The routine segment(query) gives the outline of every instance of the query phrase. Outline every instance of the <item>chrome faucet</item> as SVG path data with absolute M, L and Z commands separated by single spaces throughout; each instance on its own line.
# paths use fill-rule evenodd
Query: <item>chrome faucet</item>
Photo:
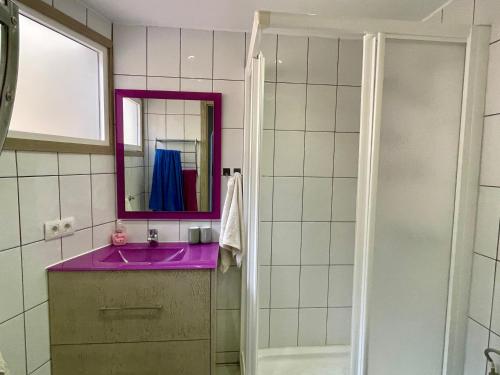
M 148 240 L 150 246 L 153 247 L 158 245 L 158 230 L 156 229 L 149 229 Z

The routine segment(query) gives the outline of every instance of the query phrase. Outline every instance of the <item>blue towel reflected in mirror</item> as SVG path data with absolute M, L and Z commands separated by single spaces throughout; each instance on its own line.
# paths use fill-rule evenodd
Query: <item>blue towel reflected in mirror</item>
M 154 211 L 184 211 L 183 186 L 183 179 L 181 161 L 181 155 L 180 151 L 171 150 L 157 149 L 155 153 L 155 157 L 150 198 L 149 203 L 149 208 Z

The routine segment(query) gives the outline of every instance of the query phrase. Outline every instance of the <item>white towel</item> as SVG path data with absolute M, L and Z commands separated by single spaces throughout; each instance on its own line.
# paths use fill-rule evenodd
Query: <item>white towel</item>
M 219 240 L 221 259 L 220 269 L 223 273 L 227 271 L 234 257 L 239 268 L 245 252 L 245 234 L 243 218 L 243 201 L 242 178 L 240 173 L 236 173 L 228 180 L 228 189 L 223 210 L 221 221 L 221 228 Z
M 6 363 L 3 358 L 1 352 L 0 353 L 0 375 L 8 375 L 10 374 Z

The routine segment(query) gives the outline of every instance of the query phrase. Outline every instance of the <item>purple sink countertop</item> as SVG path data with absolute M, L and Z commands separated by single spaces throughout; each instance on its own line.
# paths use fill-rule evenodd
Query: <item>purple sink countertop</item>
M 110 245 L 62 262 L 46 269 L 51 272 L 74 271 L 105 271 L 138 270 L 201 269 L 215 269 L 217 265 L 219 247 L 219 243 L 197 244 L 193 245 L 182 242 L 170 243 L 159 243 L 156 247 L 151 247 L 146 243 L 132 243 L 122 246 L 116 246 Z

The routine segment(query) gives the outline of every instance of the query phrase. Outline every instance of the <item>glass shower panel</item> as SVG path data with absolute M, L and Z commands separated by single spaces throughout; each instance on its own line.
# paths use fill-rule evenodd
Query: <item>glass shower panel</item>
M 386 39 L 378 170 L 373 259 L 370 283 L 369 312 L 368 375 L 441 375 L 444 345 L 455 196 L 465 54 L 465 44 L 404 39 Z

